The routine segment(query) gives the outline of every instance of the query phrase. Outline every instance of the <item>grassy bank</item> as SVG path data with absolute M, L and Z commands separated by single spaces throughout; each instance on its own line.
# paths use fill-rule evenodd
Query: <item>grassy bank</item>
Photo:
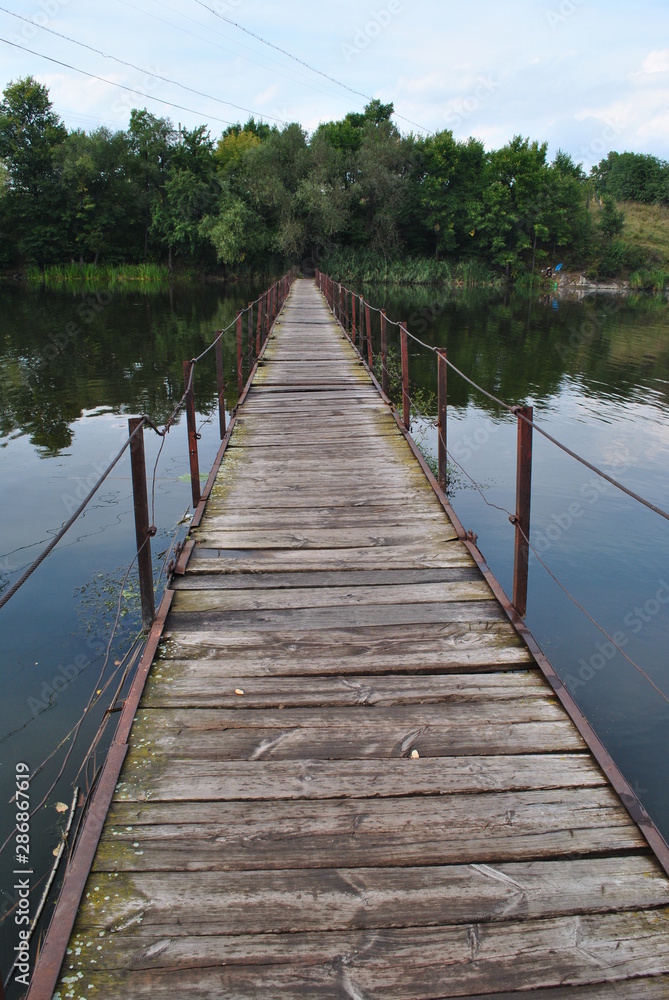
M 409 257 L 391 260 L 367 250 L 358 251 L 344 248 L 331 251 L 321 263 L 321 269 L 338 281 L 361 284 L 372 283 L 400 285 L 424 285 L 491 286 L 501 285 L 503 279 L 485 264 L 479 261 L 466 261 L 455 264 L 430 258 Z
M 622 235 L 628 245 L 634 248 L 644 262 L 642 266 L 633 270 L 629 277 L 631 288 L 658 291 L 663 291 L 669 287 L 669 208 L 663 206 L 634 203 L 622 203 L 618 206 L 622 211 L 625 219 Z
M 56 265 L 42 269 L 33 267 L 28 269 L 26 277 L 29 284 L 50 287 L 60 287 L 70 285 L 90 285 L 111 287 L 133 283 L 160 285 L 167 285 L 176 277 L 166 266 L 152 263 L 118 265 L 70 264 Z M 182 275 L 187 279 L 191 275 Z

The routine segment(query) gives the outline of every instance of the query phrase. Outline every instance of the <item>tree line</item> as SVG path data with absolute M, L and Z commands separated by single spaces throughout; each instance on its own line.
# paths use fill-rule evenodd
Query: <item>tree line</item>
M 612 153 L 588 174 L 563 150 L 549 163 L 546 144 L 517 136 L 499 150 L 487 151 L 479 140 L 457 141 L 448 129 L 425 137 L 402 134 L 392 122 L 393 105 L 374 100 L 364 110 L 321 125 L 310 135 L 296 122 L 280 128 L 253 120 L 229 128 L 215 141 L 205 126 L 176 130 L 171 121 L 144 110 L 132 110 L 127 130 L 68 131 L 54 110 L 47 89 L 30 76 L 7 85 L 0 103 L 0 269 L 69 262 L 120 264 L 149 261 L 232 274 L 275 271 L 290 264 L 324 264 L 334 252 L 366 253 L 386 262 L 407 259 L 478 262 L 512 276 L 564 258 L 569 267 L 593 266 L 603 275 L 643 263 L 627 258 L 618 238 L 623 224 L 616 200 L 669 204 L 669 164 L 654 157 L 631 153 Z

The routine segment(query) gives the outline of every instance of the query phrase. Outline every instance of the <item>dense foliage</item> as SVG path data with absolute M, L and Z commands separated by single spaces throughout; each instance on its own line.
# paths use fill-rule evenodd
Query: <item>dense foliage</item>
M 457 263 L 513 275 L 564 259 L 572 266 L 587 266 L 603 274 L 644 265 L 620 238 L 623 221 L 614 201 L 629 199 L 665 204 L 669 201 L 669 166 L 653 157 L 612 153 L 587 177 L 564 151 L 548 162 L 546 145 L 517 136 L 501 149 L 488 152 L 479 140 L 457 141 L 449 130 L 422 137 L 401 134 L 391 120 L 394 106 L 373 100 L 363 112 L 320 125 L 310 136 L 295 122 L 281 129 L 253 121 L 231 127 L 214 143 L 205 127 L 176 131 L 170 121 L 143 110 L 133 110 L 127 131 L 67 131 L 53 110 L 47 89 L 30 77 L 8 85 L 0 105 L 0 268 L 73 262 L 110 264 L 156 262 L 208 269 L 222 267 L 226 273 L 274 270 L 293 262 L 305 266 L 346 259 L 354 270 L 372 259 L 377 269 L 396 272 L 402 261 L 423 262 L 429 275 L 447 273 Z

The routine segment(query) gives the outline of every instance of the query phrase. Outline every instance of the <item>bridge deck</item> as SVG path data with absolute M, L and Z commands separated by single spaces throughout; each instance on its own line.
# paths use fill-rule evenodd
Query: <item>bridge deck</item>
M 249 998 L 349 998 L 353 1000 L 516 996 L 529 989 L 542 998 L 669 997 L 669 882 L 519 637 L 441 506 L 391 415 L 311 282 L 296 283 L 238 419 L 184 576 L 174 579 L 175 594 L 163 641 L 132 730 L 129 750 L 86 889 L 59 985 L 61 998 Z

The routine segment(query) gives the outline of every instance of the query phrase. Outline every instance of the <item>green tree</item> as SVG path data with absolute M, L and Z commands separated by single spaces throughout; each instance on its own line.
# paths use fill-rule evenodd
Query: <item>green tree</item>
M 87 259 L 97 264 L 101 255 L 109 260 L 123 260 L 127 255 L 129 246 L 136 245 L 141 237 L 142 228 L 136 212 L 136 193 L 128 176 L 129 144 L 125 132 L 112 132 L 104 127 L 89 134 L 78 130 L 70 133 L 60 149 L 58 158 L 61 185 L 67 196 L 68 225 L 72 252 L 82 260 Z
M 149 238 L 154 212 L 164 199 L 164 192 L 169 164 L 173 153 L 177 136 L 172 124 L 168 119 L 159 118 L 145 110 L 132 109 L 128 132 L 131 154 L 130 169 L 136 188 L 137 206 L 144 220 L 143 258 L 147 259 L 149 250 Z
M 63 192 L 59 183 L 56 165 L 56 152 L 65 140 L 67 132 L 53 109 L 47 88 L 30 77 L 8 84 L 0 104 L 0 155 L 8 175 L 8 190 L 3 200 L 4 219 L 3 228 L 7 232 L 12 249 L 9 254 L 42 265 L 67 254 L 67 235 L 63 223 Z

